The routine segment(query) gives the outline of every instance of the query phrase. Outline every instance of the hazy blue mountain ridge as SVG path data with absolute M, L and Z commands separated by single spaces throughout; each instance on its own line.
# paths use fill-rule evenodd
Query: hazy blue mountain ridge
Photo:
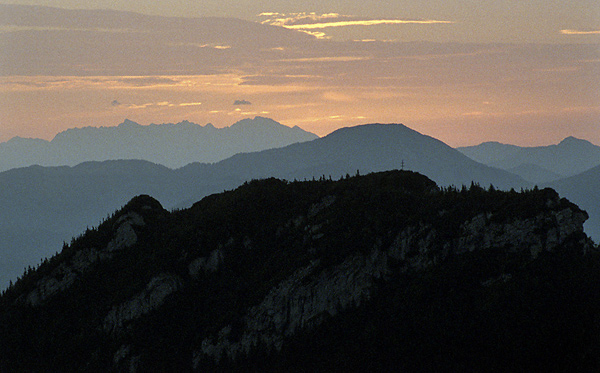
M 428 176 L 441 185 L 456 185 L 469 184 L 474 181 L 483 185 L 493 184 L 502 188 L 518 187 L 527 184 L 524 180 L 505 171 L 491 168 L 474 161 L 440 141 L 429 136 L 424 135 L 401 124 L 371 124 L 339 129 L 325 137 L 306 143 L 296 144 L 280 149 L 274 149 L 248 154 L 239 154 L 215 164 L 219 169 L 228 174 L 249 178 L 263 177 L 302 178 L 323 175 L 336 177 L 359 172 L 373 172 L 401 168 L 403 163 L 405 169 L 419 172 Z
M 318 137 L 297 127 L 290 128 L 267 118 L 256 117 L 252 119 L 244 119 L 226 128 L 216 128 L 210 124 L 202 126 L 186 121 L 175 124 L 155 124 L 144 126 L 128 120 L 115 127 L 90 127 L 69 129 L 56 135 L 52 141 L 33 139 L 14 138 L 5 143 L 0 143 L 0 170 L 5 170 L 32 165 L 55 166 L 67 165 L 72 166 L 87 161 L 98 161 L 122 159 L 137 159 L 146 160 L 172 168 L 178 168 L 193 162 L 210 163 L 220 161 L 238 153 L 255 151 L 286 146 L 293 143 L 312 140 Z
M 523 163 L 515 167 L 506 169 L 508 171 L 525 179 L 534 183 L 542 183 L 560 179 L 564 177 L 557 173 L 544 168 L 534 164 L 528 163 Z
M 584 140 L 573 137 L 567 137 L 558 144 L 554 145 L 531 147 L 522 147 L 494 142 L 487 142 L 476 146 L 458 147 L 457 150 L 477 161 L 493 167 L 509 170 L 534 183 L 548 182 L 552 180 L 575 175 L 590 169 L 600 164 L 600 147 Z
M 124 205 L 131 196 L 143 191 L 149 194 L 155 195 L 169 205 L 175 204 L 190 187 L 177 177 L 171 169 L 145 161 L 121 161 L 89 162 L 74 166 L 49 167 L 33 166 L 25 168 L 14 169 L 0 173 L 0 259 L 0 278 L 3 288 L 10 279 L 15 279 L 15 274 L 60 250 L 63 242 L 67 242 L 80 231 L 97 224 L 110 213 L 111 208 Z

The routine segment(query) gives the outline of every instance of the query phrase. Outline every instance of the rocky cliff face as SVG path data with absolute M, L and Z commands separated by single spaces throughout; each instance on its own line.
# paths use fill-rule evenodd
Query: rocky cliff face
M 136 371 L 161 367 L 201 370 L 218 367 L 219 362 L 245 360 L 261 349 L 273 355 L 287 348 L 289 341 L 316 330 L 358 309 L 367 309 L 384 287 L 397 283 L 399 276 L 415 277 L 477 254 L 484 259 L 487 253 L 504 253 L 496 257 L 513 258 L 477 279 L 483 290 L 518 281 L 524 268 L 568 247 L 575 247 L 574 256 L 592 255 L 594 244 L 582 233 L 587 214 L 552 191 L 513 192 L 440 190 L 420 175 L 399 172 L 378 174 L 332 182 L 287 183 L 271 180 L 250 183 L 235 191 L 205 199 L 188 210 L 168 213 L 151 197 L 139 196 L 97 228 L 74 240 L 61 254 L 25 277 L 1 297 L 3 325 L 13 324 L 19 336 L 10 337 L 20 349 L 8 350 L 5 367 L 34 368 L 12 360 L 36 351 L 26 341 L 32 338 L 51 341 L 64 323 L 73 325 L 73 338 L 63 335 L 64 350 L 80 348 L 89 367 Z M 35 318 L 36 332 L 16 322 L 23 314 Z M 47 361 L 46 369 L 58 368 Z
M 204 339 L 200 350 L 195 352 L 195 367 L 203 354 L 212 357 L 217 361 L 224 356 L 235 359 L 240 353 L 247 355 L 254 346 L 262 345 L 268 348 L 280 349 L 285 338 L 293 335 L 301 329 L 318 326 L 322 319 L 334 316 L 339 312 L 356 305 L 369 298 L 370 294 L 373 289 L 375 280 L 381 278 L 387 270 L 387 255 L 375 249 L 369 256 L 352 256 L 333 268 L 325 270 L 319 266 L 319 261 L 315 261 L 298 270 L 271 290 L 260 304 L 250 308 L 243 318 L 243 335 L 236 341 L 231 340 L 231 325 L 227 325 L 218 332 L 217 336 Z
M 195 368 L 202 357 L 209 356 L 218 361 L 225 356 L 233 360 L 241 354 L 248 354 L 252 348 L 260 345 L 270 349 L 281 349 L 284 339 L 304 328 L 313 328 L 338 313 L 370 299 L 378 281 L 391 272 L 390 261 L 396 261 L 402 265 L 402 271 L 423 270 L 443 261 L 450 255 L 459 255 L 468 252 L 501 248 L 514 252 L 527 251 L 532 261 L 543 251 L 550 251 L 565 243 L 566 239 L 576 233 L 582 233 L 587 214 L 574 206 L 561 208 L 558 196 L 545 201 L 549 209 L 529 219 L 515 219 L 499 223 L 493 221 L 491 212 L 480 213 L 460 225 L 460 235 L 452 241 L 441 241 L 436 228 L 430 225 L 410 226 L 400 231 L 392 245 L 383 249 L 376 245 L 369 253 L 350 257 L 337 266 L 323 269 L 317 260 L 296 271 L 270 291 L 261 303 L 249 309 L 243 318 L 243 329 L 241 337 L 231 338 L 232 325 L 225 326 L 215 335 L 204 339 L 194 354 Z M 333 199 L 329 198 L 322 202 L 312 206 L 309 215 L 328 207 Z M 586 250 L 593 248 L 591 241 L 583 239 L 582 245 Z M 502 274 L 503 279 L 510 279 L 511 274 Z

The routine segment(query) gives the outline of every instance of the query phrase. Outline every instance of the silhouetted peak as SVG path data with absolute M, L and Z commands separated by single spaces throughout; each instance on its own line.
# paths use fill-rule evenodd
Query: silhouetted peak
M 126 127 L 134 127 L 141 126 L 140 124 L 135 122 L 128 119 L 125 119 L 122 123 L 117 126 L 121 128 Z
M 233 124 L 231 127 L 235 128 L 236 127 L 263 126 L 284 126 L 272 119 L 258 116 L 253 117 L 255 118 L 249 118 L 243 119 Z
M 125 212 L 134 212 L 144 214 L 152 211 L 161 212 L 165 211 L 165 210 L 159 201 L 152 197 L 148 195 L 138 195 L 130 200 L 125 206 L 122 211 Z
M 576 138 L 572 136 L 569 136 L 561 141 L 558 145 L 561 146 L 578 146 L 590 144 L 589 141 L 581 139 Z
M 395 134 L 400 132 L 404 133 L 408 133 L 419 134 L 417 131 L 413 130 L 406 126 L 400 123 L 394 124 L 373 123 L 371 124 L 366 124 L 348 127 L 344 127 L 334 131 L 328 136 L 351 135 L 359 135 L 364 136 L 365 133 L 376 136 L 379 135 L 389 136 L 391 134 Z

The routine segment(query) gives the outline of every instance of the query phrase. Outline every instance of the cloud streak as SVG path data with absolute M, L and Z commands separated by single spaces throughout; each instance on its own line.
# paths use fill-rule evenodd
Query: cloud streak
M 288 25 L 283 27 L 291 29 L 319 29 L 333 27 L 358 26 L 366 26 L 390 24 L 450 24 L 454 22 L 449 21 L 427 20 L 405 20 L 383 19 L 378 20 L 364 20 L 346 21 L 330 22 L 310 24 L 298 25 Z
M 560 30 L 560 33 L 564 35 L 589 35 L 600 34 L 600 30 L 593 30 L 585 31 L 581 30 L 563 29 L 564 30 Z
M 452 24 L 452 21 L 423 19 L 425 20 L 409 19 L 364 19 L 359 17 L 343 15 L 332 13 L 318 15 L 314 13 L 294 13 L 290 14 L 268 13 L 261 13 L 261 16 L 265 16 L 274 17 L 261 22 L 272 25 L 284 27 L 289 29 L 302 30 L 320 29 L 334 27 L 361 26 L 388 25 L 415 24 Z

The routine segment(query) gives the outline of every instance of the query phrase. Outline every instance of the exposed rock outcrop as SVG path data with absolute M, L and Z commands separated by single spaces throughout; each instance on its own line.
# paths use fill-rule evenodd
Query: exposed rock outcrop
M 223 261 L 223 251 L 220 249 L 214 249 L 209 255 L 205 257 L 201 257 L 194 260 L 189 264 L 188 269 L 189 273 L 192 278 L 197 278 L 200 273 L 211 273 L 216 272 Z
M 482 249 L 487 249 L 492 247 L 507 248 L 513 251 L 524 248 L 528 248 L 532 258 L 536 258 L 543 250 L 552 250 L 565 241 L 567 237 L 575 232 L 583 230 L 583 224 L 588 216 L 584 211 L 565 208 L 560 210 L 541 213 L 531 219 L 516 219 L 512 221 L 503 223 L 496 223 L 491 221 L 492 213 L 483 213 L 476 216 L 462 225 L 460 238 L 456 249 L 457 253 Z
M 194 355 L 195 366 L 206 355 L 217 361 L 223 357 L 234 359 L 242 354 L 248 354 L 252 347 L 261 345 L 269 349 L 281 349 L 285 338 L 293 335 L 301 329 L 318 326 L 322 321 L 352 306 L 357 306 L 362 302 L 370 299 L 376 279 L 383 277 L 391 270 L 387 262 L 391 259 L 403 264 L 404 270 L 422 270 L 443 261 L 451 253 L 457 255 L 478 250 L 485 250 L 493 247 L 511 250 L 529 250 L 533 261 L 542 250 L 552 250 L 564 242 L 573 233 L 583 231 L 583 224 L 587 217 L 586 213 L 573 206 L 560 209 L 553 201 L 548 201 L 555 208 L 543 212 L 529 219 L 515 219 L 502 223 L 494 222 L 492 212 L 481 213 L 461 225 L 458 238 L 453 241 L 444 241 L 432 225 L 423 223 L 407 227 L 398 233 L 392 245 L 386 250 L 373 249 L 369 255 L 353 255 L 334 268 L 323 269 L 318 260 L 299 270 L 270 291 L 260 304 L 249 309 L 243 320 L 243 331 L 240 338 L 232 338 L 232 325 L 225 326 L 214 336 L 204 339 Z M 512 275 L 508 273 L 484 282 L 483 286 L 509 281 Z M 201 258 L 203 263 L 209 262 L 214 252 L 207 258 Z M 326 208 L 330 203 L 321 203 L 319 209 Z M 309 229 L 307 234 L 313 234 L 313 230 Z
M 135 212 L 129 212 L 119 218 L 116 223 L 118 225 L 115 236 L 108 244 L 106 250 L 110 252 L 121 250 L 133 246 L 137 241 L 137 236 L 133 227 L 136 226 L 142 226 L 145 224 L 142 216 Z
M 104 319 L 103 328 L 106 332 L 114 332 L 123 327 L 125 323 L 138 318 L 146 314 L 162 305 L 167 296 L 178 290 L 182 286 L 182 281 L 177 275 L 163 273 L 150 280 L 145 289 L 126 302 L 112 308 Z
M 323 270 L 318 260 L 298 270 L 287 279 L 271 290 L 259 305 L 252 307 L 244 317 L 244 333 L 237 342 L 230 339 L 231 326 L 226 326 L 219 332 L 217 337 L 204 340 L 199 351 L 195 355 L 195 361 L 205 354 L 218 360 L 223 356 L 234 358 L 240 353 L 248 353 L 252 347 L 261 344 L 269 348 L 281 349 L 284 338 L 292 335 L 302 328 L 317 326 L 325 319 L 351 306 L 356 306 L 370 297 L 376 279 L 383 277 L 387 271 L 387 254 L 375 249 L 368 256 L 360 255 L 352 256 L 333 268 Z

